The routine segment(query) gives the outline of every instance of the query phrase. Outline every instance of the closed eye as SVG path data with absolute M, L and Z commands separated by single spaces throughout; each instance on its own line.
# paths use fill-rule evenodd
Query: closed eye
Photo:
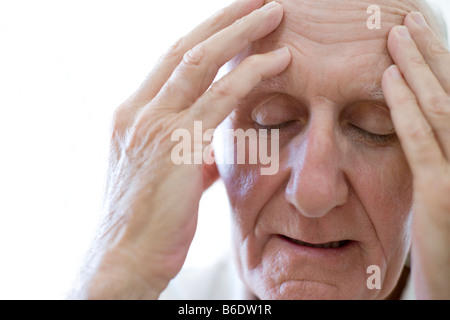
M 289 121 L 287 121 L 282 123 L 270 125 L 266 125 L 255 122 L 259 129 L 263 129 L 272 130 L 276 129 L 280 130 L 296 124 L 299 121 L 293 120 Z
M 369 132 L 361 128 L 354 125 L 350 124 L 350 127 L 353 129 L 354 133 L 354 139 L 355 137 L 357 141 L 361 140 L 373 143 L 380 145 L 384 145 L 394 141 L 397 137 L 396 133 L 382 134 L 377 134 Z

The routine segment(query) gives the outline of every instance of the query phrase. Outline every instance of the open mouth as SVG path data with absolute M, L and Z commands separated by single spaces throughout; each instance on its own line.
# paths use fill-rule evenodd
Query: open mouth
M 318 248 L 330 249 L 331 248 L 335 249 L 337 248 L 341 248 L 345 246 L 350 243 L 350 240 L 346 240 L 330 242 L 318 244 L 315 244 L 309 243 L 283 236 L 285 239 L 298 245 L 309 247 Z

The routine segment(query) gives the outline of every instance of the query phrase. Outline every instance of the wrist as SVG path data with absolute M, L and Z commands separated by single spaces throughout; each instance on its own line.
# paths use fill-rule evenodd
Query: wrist
M 98 274 L 88 282 L 80 292 L 80 299 L 93 300 L 157 300 L 162 290 L 161 290 L 149 285 L 143 280 L 139 276 L 127 274 L 119 274 L 116 273 L 112 274 Z
M 157 300 L 162 291 L 167 287 L 169 281 L 155 275 L 147 267 L 144 275 L 130 260 L 125 260 L 118 254 L 112 254 L 113 258 L 103 257 L 100 262 L 88 265 L 81 274 L 81 278 L 79 284 L 79 288 L 76 293 L 76 299 L 99 300 Z

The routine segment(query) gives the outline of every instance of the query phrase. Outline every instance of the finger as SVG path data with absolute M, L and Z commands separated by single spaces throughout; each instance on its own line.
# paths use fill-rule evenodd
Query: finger
M 393 28 L 390 34 L 388 42 L 389 50 L 393 59 L 400 69 L 409 87 L 415 95 L 422 110 L 423 114 L 428 121 L 435 133 L 436 137 L 441 145 L 446 155 L 450 154 L 450 98 L 444 90 L 419 51 L 415 43 L 410 36 L 407 27 L 403 26 Z
M 260 9 L 255 11 L 227 28 L 214 35 L 188 52 L 165 85 L 155 98 L 155 105 L 164 105 L 167 109 L 179 111 L 190 106 L 206 91 L 217 74 L 219 68 L 247 47 L 250 43 L 259 39 L 271 33 L 280 23 L 282 18 L 283 12 L 281 5 L 275 2 L 271 2 Z
M 234 2 L 230 5 L 220 10 L 211 17 L 202 23 L 185 36 L 181 38 L 161 57 L 159 62 L 147 77 L 132 98 L 134 104 L 145 105 L 157 94 L 173 72 L 176 67 L 181 61 L 185 53 L 196 45 L 202 42 L 221 30 L 227 27 L 237 20 L 247 15 L 263 5 L 264 0 L 239 0 Z
M 189 109 L 187 109 L 193 119 L 203 121 L 203 129 L 216 128 L 231 112 L 238 104 L 239 101 L 247 96 L 251 91 L 261 80 L 273 77 L 279 74 L 286 69 L 290 62 L 291 58 L 291 54 L 287 48 L 283 48 L 264 54 L 249 56 L 234 69 L 220 80 L 214 83 L 208 91 Z
M 412 171 L 415 176 L 423 174 L 425 168 L 429 168 L 441 163 L 443 156 L 439 146 L 435 138 L 431 127 L 421 112 L 414 94 L 408 87 L 397 66 L 392 66 L 386 70 L 383 75 L 382 84 L 384 95 L 387 103 L 390 109 L 392 120 L 406 157 Z
M 414 12 L 407 15 L 404 23 L 410 31 L 412 37 L 425 60 L 440 83 L 446 92 L 450 94 L 450 53 L 442 41 L 438 37 L 436 34 L 427 23 L 423 15 L 418 12 Z

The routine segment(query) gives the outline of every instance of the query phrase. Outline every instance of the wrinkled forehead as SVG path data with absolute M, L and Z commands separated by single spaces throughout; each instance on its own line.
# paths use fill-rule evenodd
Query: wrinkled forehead
M 279 0 L 285 9 L 284 19 L 279 29 L 276 33 L 279 35 L 288 34 L 295 35 L 301 38 L 322 44 L 331 45 L 342 43 L 347 43 L 357 41 L 364 41 L 380 39 L 385 40 L 389 31 L 392 26 L 402 24 L 405 16 L 412 11 L 421 11 L 435 30 L 439 29 L 431 11 L 425 0 L 379 0 L 375 1 L 355 0 Z M 367 23 L 370 18 L 375 12 L 371 10 L 375 7 L 380 9 L 380 29 L 372 29 L 368 28 Z
M 300 90 L 299 94 L 310 96 L 323 96 L 332 99 L 338 99 L 337 95 L 342 96 L 354 96 L 355 92 L 365 91 L 368 95 L 379 92 L 382 73 L 392 62 L 386 47 L 388 34 L 393 26 L 402 24 L 406 15 L 412 11 L 421 11 L 429 21 L 433 20 L 428 8 L 425 3 L 419 0 L 379 0 L 375 1 L 353 0 L 278 0 L 284 7 L 284 18 L 278 29 L 269 36 L 254 43 L 233 62 L 237 63 L 250 54 L 266 52 L 282 46 L 288 46 L 293 56 L 291 66 L 274 82 L 289 91 L 287 87 L 291 85 L 291 91 Z M 377 12 L 368 10 L 375 4 L 380 10 L 380 28 L 369 28 L 367 23 L 372 24 L 377 21 L 370 18 Z M 307 83 L 301 79 L 308 79 Z
M 358 41 L 365 41 L 375 39 L 384 38 L 390 26 L 394 24 L 401 24 L 407 9 L 403 1 L 385 1 L 377 2 L 376 6 L 380 9 L 380 30 L 376 29 L 369 29 L 367 26 L 367 21 L 371 15 L 367 13 L 368 9 L 375 7 L 373 1 L 347 0 L 285 0 L 281 1 L 285 8 L 284 25 L 282 26 L 283 32 L 297 35 L 313 42 L 326 45 L 333 45 Z
M 379 41 L 378 45 L 384 47 L 389 31 L 393 26 L 402 24 L 406 15 L 412 11 L 421 11 L 436 30 L 439 29 L 434 18 L 431 10 L 423 0 L 379 0 L 375 1 L 355 0 L 279 0 L 285 9 L 284 18 L 280 26 L 272 36 L 256 43 L 252 48 L 264 50 L 264 47 L 279 40 L 283 40 L 293 45 L 300 44 L 307 46 L 322 45 L 321 51 L 343 49 L 352 43 L 367 45 L 368 41 Z M 376 12 L 371 9 L 379 7 L 380 28 L 373 29 L 368 27 L 368 22 L 372 24 L 376 21 L 371 19 Z M 356 50 L 358 46 L 354 46 L 351 50 Z M 370 49 L 374 48 L 373 44 Z

